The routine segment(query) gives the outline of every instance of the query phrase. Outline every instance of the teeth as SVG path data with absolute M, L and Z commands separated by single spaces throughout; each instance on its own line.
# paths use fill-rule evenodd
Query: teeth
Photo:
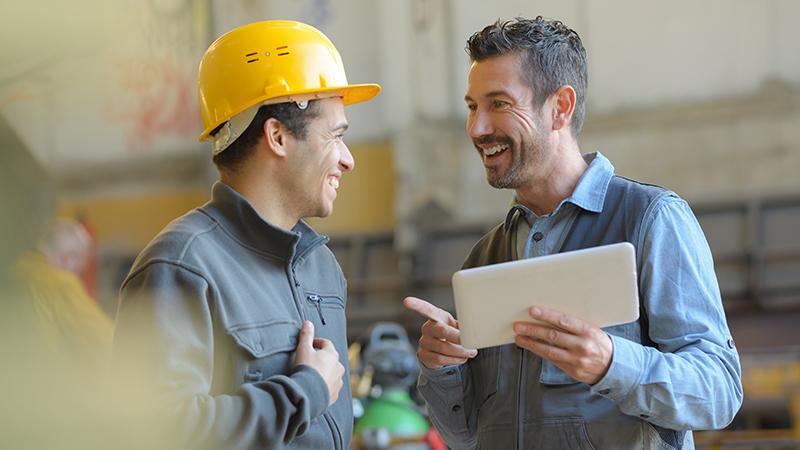
M 505 150 L 509 148 L 509 144 L 503 144 L 492 147 L 483 150 L 483 153 L 487 156 L 491 156 L 495 154 Z
M 330 178 L 329 179 L 329 183 L 334 189 L 338 189 L 339 187 L 339 179 L 335 178 L 336 177 L 332 177 Z

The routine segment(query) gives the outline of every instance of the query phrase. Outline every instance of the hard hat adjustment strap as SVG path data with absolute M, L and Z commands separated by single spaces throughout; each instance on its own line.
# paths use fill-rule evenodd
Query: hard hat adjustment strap
M 213 137 L 212 151 L 212 155 L 215 156 L 223 151 L 227 148 L 241 136 L 253 121 L 261 105 L 257 104 L 230 118 Z

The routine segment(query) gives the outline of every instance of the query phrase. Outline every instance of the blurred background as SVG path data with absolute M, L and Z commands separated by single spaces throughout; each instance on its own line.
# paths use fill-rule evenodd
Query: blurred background
M 464 129 L 466 114 L 463 98 L 469 61 L 463 49 L 468 35 L 499 18 L 540 15 L 561 20 L 580 34 L 590 59 L 587 116 L 579 144 L 584 152 L 600 151 L 611 159 L 619 174 L 671 188 L 690 202 L 711 244 L 729 323 L 742 356 L 746 397 L 744 407 L 728 431 L 698 435 L 698 447 L 800 448 L 800 175 L 800 41 L 796 33 L 800 4 L 793 0 L 678 0 L 670 2 L 559 0 L 296 0 L 77 0 L 70 2 L 6 2 L 0 21 L 0 138 L 4 268 L 24 266 L 39 275 L 45 261 L 26 259 L 35 248 L 61 270 L 73 272 L 81 284 L 50 288 L 70 299 L 37 303 L 27 322 L 28 307 L 4 299 L 3 388 L 15 386 L 14 366 L 48 379 L 53 372 L 50 361 L 19 363 L 43 333 L 26 325 L 69 315 L 71 328 L 43 332 L 50 348 L 63 357 L 67 346 L 87 358 L 107 345 L 119 286 L 137 253 L 166 223 L 208 200 L 215 175 L 209 145 L 196 142 L 201 130 L 196 98 L 196 69 L 202 53 L 217 36 L 239 25 L 258 20 L 293 19 L 311 24 L 325 32 L 341 51 L 350 83 L 379 82 L 384 90 L 374 101 L 348 108 L 348 142 L 358 166 L 343 179 L 333 216 L 311 224 L 327 235 L 350 284 L 347 311 L 354 369 L 365 409 L 383 395 L 376 380 L 413 393 L 413 348 L 421 321 L 402 310 L 401 299 L 408 294 L 424 298 L 452 311 L 450 278 L 477 239 L 504 217 L 513 193 L 491 189 Z M 389 423 L 357 445 L 413 445 L 417 438 L 406 438 Z M 39 407 L 47 410 L 50 400 L 32 380 L 23 386 L 43 399 Z M 24 448 L 29 428 L 16 428 L 14 447 Z M 87 406 L 78 391 L 66 403 Z M 18 299 L 9 282 L 3 298 Z M 0 416 L 20 416 L 9 405 Z M 17 389 L 20 406 L 29 393 Z M 60 421 L 64 413 L 44 417 Z

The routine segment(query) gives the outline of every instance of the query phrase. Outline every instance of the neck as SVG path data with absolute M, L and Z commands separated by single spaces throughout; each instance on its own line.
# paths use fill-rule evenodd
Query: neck
M 588 166 L 584 160 L 577 145 L 557 152 L 551 160 L 546 162 L 539 177 L 516 190 L 517 200 L 538 215 L 545 215 L 551 213 L 561 202 L 572 194 L 578 182 Z
M 299 221 L 300 217 L 295 211 L 291 203 L 281 190 L 279 183 L 264 183 L 265 179 L 275 179 L 266 174 L 270 172 L 246 166 L 235 173 L 224 171 L 220 173 L 220 180 L 235 190 L 247 200 L 264 220 L 277 227 L 290 231 Z

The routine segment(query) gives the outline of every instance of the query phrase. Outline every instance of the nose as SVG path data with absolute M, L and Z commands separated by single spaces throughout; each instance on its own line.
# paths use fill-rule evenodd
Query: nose
M 353 156 L 350 151 L 346 144 L 342 143 L 340 155 L 339 164 L 340 169 L 344 172 L 349 172 L 354 170 L 355 166 L 355 162 Z
M 466 126 L 468 135 L 474 140 L 484 136 L 492 135 L 494 131 L 491 121 L 487 113 L 483 113 L 478 109 L 468 115 Z

